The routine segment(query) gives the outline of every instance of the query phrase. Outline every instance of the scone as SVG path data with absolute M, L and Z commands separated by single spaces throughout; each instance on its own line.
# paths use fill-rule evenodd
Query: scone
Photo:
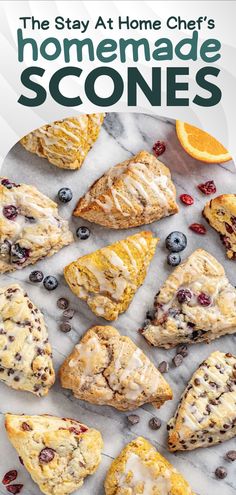
M 169 435 L 169 447 L 171 451 L 184 450 L 192 450 L 201 447 L 207 447 L 228 440 L 236 435 L 236 357 L 229 353 L 226 354 L 222 352 L 216 351 L 211 354 L 207 360 L 203 362 L 194 374 L 182 396 L 179 406 L 174 417 L 170 421 L 168 425 Z
M 17 185 L 7 179 L 0 178 L 0 273 L 12 271 L 22 268 L 27 265 L 32 264 L 45 257 L 52 255 L 73 241 L 73 236 L 69 229 L 67 221 L 60 217 L 57 204 L 37 190 L 35 187 L 24 184 Z
M 98 138 L 105 114 L 103 113 L 97 113 L 95 114 L 85 114 L 66 118 L 43 126 L 33 131 L 21 139 L 21 144 L 29 151 L 43 158 L 47 158 L 50 163 L 64 169 L 79 169 L 82 165 L 85 158 L 90 149 Z
M 180 343 L 188 343 L 209 342 L 223 335 L 236 332 L 236 289 L 229 283 L 222 265 L 210 254 L 202 249 L 198 249 L 183 263 L 176 268 L 167 279 L 157 295 L 154 304 L 155 313 L 153 317 L 145 322 L 145 326 L 141 331 L 145 338 L 154 346 L 169 348 L 173 347 Z
M 188 483 L 178 471 L 144 438 L 138 437 L 126 446 L 112 463 L 105 480 L 105 495 L 195 495 Z
M 111 321 L 116 319 L 119 315 L 127 309 L 133 298 L 135 293 L 139 287 L 144 281 L 149 264 L 154 254 L 158 239 L 154 238 L 151 232 L 141 232 L 82 257 L 65 267 L 64 272 L 65 278 L 72 291 L 80 298 L 86 301 L 91 310 L 97 315 Z
M 117 165 L 109 170 L 97 181 L 92 186 L 86 195 L 80 199 L 74 212 L 74 215 L 106 227 L 118 229 L 129 228 L 147 224 L 166 216 L 172 215 L 178 212 L 178 207 L 176 203 L 176 192 L 169 169 L 154 156 L 146 151 L 141 151 L 137 155 L 126 161 Z
M 145 355 L 133 342 L 130 338 L 120 335 L 115 328 L 108 326 L 97 326 L 90 329 L 83 337 L 80 343 L 76 345 L 70 356 L 64 362 L 60 370 L 60 376 L 62 387 L 71 389 L 77 398 L 99 405 L 110 405 L 119 410 L 126 411 L 135 409 L 145 403 L 151 403 L 158 408 L 167 400 L 173 398 L 171 389 L 160 373 Z
M 101 450 L 103 446 L 102 438 L 100 434 L 97 430 L 88 428 L 87 426 L 73 419 L 55 417 L 49 415 L 33 416 L 6 414 L 5 424 L 7 433 L 10 441 L 17 451 L 25 467 L 42 492 L 47 495 L 66 495 L 70 494 L 82 486 L 85 478 L 96 471 L 101 460 Z
M 207 203 L 203 211 L 204 216 L 212 227 L 220 234 L 220 238 L 225 246 L 228 258 L 232 259 L 236 259 L 236 194 L 223 194 L 213 199 Z
M 17 390 L 29 391 L 38 396 L 43 396 L 47 394 L 49 389 L 53 384 L 55 379 L 51 355 L 51 347 L 48 341 L 48 335 L 43 316 L 19 285 L 15 284 L 0 289 L 0 313 L 1 317 L 0 328 L 0 380 L 9 386 Z

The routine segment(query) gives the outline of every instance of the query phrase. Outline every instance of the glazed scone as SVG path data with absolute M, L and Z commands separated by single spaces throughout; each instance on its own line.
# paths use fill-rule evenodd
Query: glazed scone
M 223 266 L 210 254 L 202 249 L 198 249 L 189 256 L 184 263 L 175 268 L 162 287 L 156 297 L 154 304 L 155 314 L 151 319 L 146 321 L 144 328 L 140 331 L 150 343 L 155 346 L 167 348 L 173 347 L 180 343 L 188 343 L 209 342 L 223 335 L 236 332 L 236 290 L 227 279 Z
M 72 291 L 80 298 L 86 301 L 91 310 L 97 315 L 111 321 L 116 319 L 119 315 L 127 309 L 139 287 L 144 281 L 149 264 L 154 254 L 158 239 L 154 238 L 151 232 L 141 232 L 82 257 L 65 267 L 64 271 L 64 275 L 67 282 Z
M 194 495 L 189 484 L 177 470 L 144 438 L 140 437 L 126 445 L 119 455 L 112 463 L 106 477 L 105 484 L 105 495 Z
M 130 338 L 120 335 L 115 328 L 108 326 L 96 326 L 87 331 L 81 340 L 63 364 L 60 370 L 60 376 L 62 387 L 71 389 L 77 398 L 99 405 L 110 405 L 119 410 L 126 411 L 135 409 L 145 403 L 149 403 L 158 408 L 166 401 L 172 398 L 171 388 L 148 358 L 133 342 Z
M 61 418 L 48 415 L 33 416 L 6 414 L 5 421 L 6 430 L 10 441 L 17 451 L 25 467 L 42 492 L 47 495 L 66 495 L 70 494 L 82 486 L 85 478 L 96 471 L 101 461 L 101 451 L 103 444 L 101 435 L 97 430 L 89 428 L 85 425 L 75 420 L 66 418 Z
M 169 447 L 171 451 L 184 450 L 192 450 L 201 447 L 207 447 L 228 440 L 236 435 L 236 357 L 229 353 L 225 353 L 217 351 L 211 354 L 208 359 L 204 361 L 193 375 L 182 397 L 178 408 L 175 415 L 170 421 L 168 425 L 169 435 Z
M 147 224 L 166 216 L 172 215 L 178 212 L 178 207 L 176 203 L 176 192 L 169 169 L 154 156 L 146 151 L 141 151 L 137 155 L 126 161 L 117 165 L 109 170 L 97 181 L 92 186 L 86 195 L 80 199 L 74 212 L 74 215 L 106 227 L 117 229 L 129 228 Z
M 90 149 L 98 138 L 105 114 L 103 113 L 97 113 L 95 114 L 84 114 L 63 119 L 43 126 L 33 131 L 21 139 L 21 144 L 29 151 L 43 158 L 47 158 L 50 163 L 64 169 L 79 169 L 82 165 L 85 158 Z
M 212 227 L 219 233 L 222 241 L 225 246 L 228 258 L 232 259 L 236 259 L 236 194 L 224 194 L 213 199 L 207 203 L 203 211 L 204 216 Z
M 47 394 L 49 389 L 53 384 L 55 379 L 51 355 L 51 347 L 48 341 L 48 335 L 43 316 L 39 310 L 28 297 L 19 285 L 15 284 L 0 289 L 0 313 L 1 317 L 0 326 L 0 380 L 9 386 L 17 390 L 29 391 L 38 396 L 43 396 Z
M 60 217 L 57 204 L 37 190 L 35 187 L 24 184 L 17 185 L 7 179 L 0 178 L 0 273 L 13 271 L 34 263 L 43 258 L 52 255 L 73 241 L 73 236 L 69 229 L 67 221 Z

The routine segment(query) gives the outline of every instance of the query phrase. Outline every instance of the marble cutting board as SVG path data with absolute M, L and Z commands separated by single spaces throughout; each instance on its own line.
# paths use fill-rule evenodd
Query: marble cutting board
M 56 199 L 57 191 L 65 185 L 73 190 L 73 200 L 67 205 L 60 206 L 60 214 L 69 219 L 73 233 L 79 225 L 88 225 L 91 231 L 91 237 L 85 241 L 75 240 L 74 244 L 65 248 L 51 258 L 42 261 L 34 265 L 46 275 L 55 275 L 59 281 L 59 287 L 49 294 L 43 287 L 29 283 L 29 277 L 32 267 L 6 275 L 1 275 L 1 285 L 18 282 L 26 289 L 30 297 L 43 312 L 49 329 L 49 336 L 53 349 L 55 370 L 57 370 L 74 345 L 88 328 L 97 323 L 105 325 L 107 321 L 95 317 L 86 304 L 78 300 L 65 284 L 62 273 L 65 265 L 80 256 L 146 228 L 161 238 L 144 284 L 138 291 L 129 308 L 114 324 L 121 333 L 132 338 L 153 361 L 157 366 L 163 359 L 170 363 L 169 373 L 165 377 L 173 388 L 174 400 L 166 404 L 158 412 L 150 404 L 139 408 L 140 423 L 132 427 L 127 425 L 126 414 L 109 407 L 92 405 L 73 398 L 70 392 L 61 388 L 57 381 L 47 397 L 39 399 L 28 393 L 13 391 L 0 382 L 0 480 L 6 471 L 16 468 L 19 473 L 17 481 L 24 484 L 22 495 L 40 495 L 40 491 L 20 464 L 16 453 L 8 441 L 4 429 L 4 412 L 35 414 L 44 413 L 75 418 L 100 430 L 104 440 L 102 462 L 96 474 L 86 480 L 82 489 L 74 494 L 102 495 L 104 478 L 111 461 L 126 443 L 140 435 L 145 437 L 185 475 L 197 495 L 234 495 L 236 487 L 236 463 L 230 464 L 223 459 L 227 451 L 236 448 L 236 439 L 211 448 L 170 454 L 166 448 L 166 423 L 174 413 L 181 394 L 195 369 L 214 349 L 236 353 L 236 336 L 227 336 L 208 345 L 203 344 L 190 347 L 188 356 L 178 369 L 173 366 L 172 359 L 176 352 L 150 348 L 137 330 L 143 323 L 147 310 L 151 308 L 154 296 L 171 270 L 166 263 L 165 237 L 173 230 L 182 230 L 188 236 L 188 247 L 182 254 L 182 260 L 195 249 L 201 247 L 212 253 L 223 265 L 232 284 L 236 285 L 235 263 L 227 259 L 217 234 L 207 225 L 207 236 L 199 236 L 189 231 L 188 225 L 194 222 L 203 222 L 201 211 L 207 199 L 195 186 L 200 183 L 213 178 L 217 187 L 217 194 L 235 192 L 236 170 L 233 161 L 223 165 L 209 165 L 200 163 L 186 154 L 176 138 L 174 121 L 144 114 L 112 114 L 107 115 L 99 138 L 80 171 L 61 170 L 42 159 L 29 153 L 18 144 L 9 152 L 0 174 L 16 181 L 32 184 L 52 199 Z M 78 218 L 71 218 L 71 213 L 78 199 L 96 179 L 111 166 L 128 158 L 142 149 L 150 151 L 155 140 L 165 140 L 167 148 L 161 159 L 171 170 L 178 196 L 182 193 L 193 194 L 196 203 L 190 207 L 180 206 L 179 214 L 154 223 L 149 226 L 125 231 L 115 231 L 90 224 Z M 60 296 L 66 296 L 76 312 L 72 322 L 72 331 L 66 335 L 58 330 L 61 312 L 55 304 Z M 159 431 L 151 431 L 147 422 L 155 415 L 161 419 L 163 425 Z M 220 464 L 228 468 L 228 477 L 220 481 L 215 478 L 214 471 Z M 0 495 L 6 495 L 6 490 L 0 483 Z

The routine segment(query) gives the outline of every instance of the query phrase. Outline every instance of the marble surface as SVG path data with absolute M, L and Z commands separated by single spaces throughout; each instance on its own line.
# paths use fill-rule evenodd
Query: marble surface
M 96 406 L 74 399 L 69 391 L 63 390 L 57 381 L 46 398 L 37 398 L 28 393 L 14 391 L 0 383 L 0 444 L 1 448 L 0 467 L 0 479 L 7 470 L 15 468 L 19 471 L 19 481 L 24 483 L 23 495 L 40 495 L 40 491 L 20 464 L 16 453 L 9 443 L 4 430 L 4 413 L 47 413 L 75 418 L 100 430 L 104 439 L 102 462 L 96 474 L 86 480 L 83 488 L 78 492 L 82 495 L 102 495 L 105 474 L 112 460 L 125 444 L 139 435 L 143 435 L 185 475 L 197 495 L 234 495 L 236 487 L 235 463 L 229 464 L 223 458 L 227 451 L 236 447 L 235 439 L 219 446 L 189 452 L 170 454 L 166 448 L 166 423 L 174 413 L 181 394 L 195 369 L 214 349 L 236 352 L 236 336 L 224 337 L 208 346 L 204 344 L 192 346 L 182 366 L 174 368 L 171 361 L 176 352 L 150 348 L 137 330 L 145 319 L 146 312 L 152 305 L 154 296 L 171 269 L 167 265 L 164 241 L 168 233 L 179 228 L 188 235 L 188 246 L 182 255 L 183 259 L 197 247 L 202 247 L 208 250 L 222 262 L 233 285 L 236 285 L 236 274 L 234 262 L 227 260 L 217 234 L 208 226 L 206 236 L 198 236 L 187 229 L 188 225 L 194 222 L 202 221 L 201 210 L 207 199 L 195 186 L 209 179 L 214 179 L 217 186 L 217 193 L 235 192 L 236 171 L 233 162 L 223 165 L 205 165 L 191 158 L 183 151 L 176 138 L 174 122 L 145 114 L 108 114 L 98 140 L 88 156 L 81 170 L 73 172 L 58 169 L 47 162 L 27 152 L 18 143 L 9 153 L 4 163 L 2 173 L 15 181 L 33 184 L 50 197 L 55 198 L 60 187 L 67 186 L 73 189 L 73 200 L 68 205 L 60 206 L 60 213 L 70 220 L 72 231 L 86 222 L 71 217 L 71 213 L 77 200 L 97 178 L 111 166 L 129 157 L 142 149 L 151 150 L 153 144 L 158 138 L 167 142 L 167 148 L 161 159 L 171 170 L 178 196 L 182 193 L 191 193 L 195 199 L 195 205 L 187 208 L 181 205 L 179 214 L 154 223 L 148 227 L 161 238 L 144 284 L 136 294 L 129 308 L 114 324 L 123 335 L 129 335 L 156 364 L 165 359 L 170 363 L 170 370 L 166 377 L 174 391 L 174 399 L 157 411 L 147 404 L 136 411 L 140 416 L 140 424 L 131 427 L 127 425 L 126 414 L 104 406 Z M 80 256 L 140 230 L 114 231 L 90 224 L 91 237 L 85 241 L 76 240 L 73 245 L 65 248 L 51 258 L 38 263 L 37 268 L 48 274 L 56 275 L 60 282 L 56 292 L 49 293 L 41 286 L 30 284 L 28 277 L 32 268 L 28 267 L 9 275 L 1 276 L 1 285 L 19 281 L 32 299 L 44 313 L 53 349 L 55 369 L 57 369 L 85 331 L 95 323 L 106 324 L 105 320 L 96 318 L 89 309 L 72 294 L 64 282 L 62 273 L 64 265 Z M 60 312 L 55 301 L 61 296 L 67 296 L 76 312 L 72 321 L 73 330 L 65 335 L 59 331 Z M 215 479 L 214 470 L 219 465 L 227 466 L 228 476 L 223 482 Z M 151 431 L 147 423 L 154 414 L 162 420 L 162 428 L 156 432 Z M 0 484 L 0 494 L 6 494 L 5 488 Z

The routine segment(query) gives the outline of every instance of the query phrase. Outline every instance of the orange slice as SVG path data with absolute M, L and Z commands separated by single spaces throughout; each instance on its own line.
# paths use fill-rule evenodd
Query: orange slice
M 182 146 L 187 153 L 194 158 L 204 162 L 211 163 L 222 163 L 231 160 L 231 156 L 226 148 L 218 141 L 208 133 L 196 127 L 184 122 L 177 120 L 176 123 L 176 130 L 178 138 Z

